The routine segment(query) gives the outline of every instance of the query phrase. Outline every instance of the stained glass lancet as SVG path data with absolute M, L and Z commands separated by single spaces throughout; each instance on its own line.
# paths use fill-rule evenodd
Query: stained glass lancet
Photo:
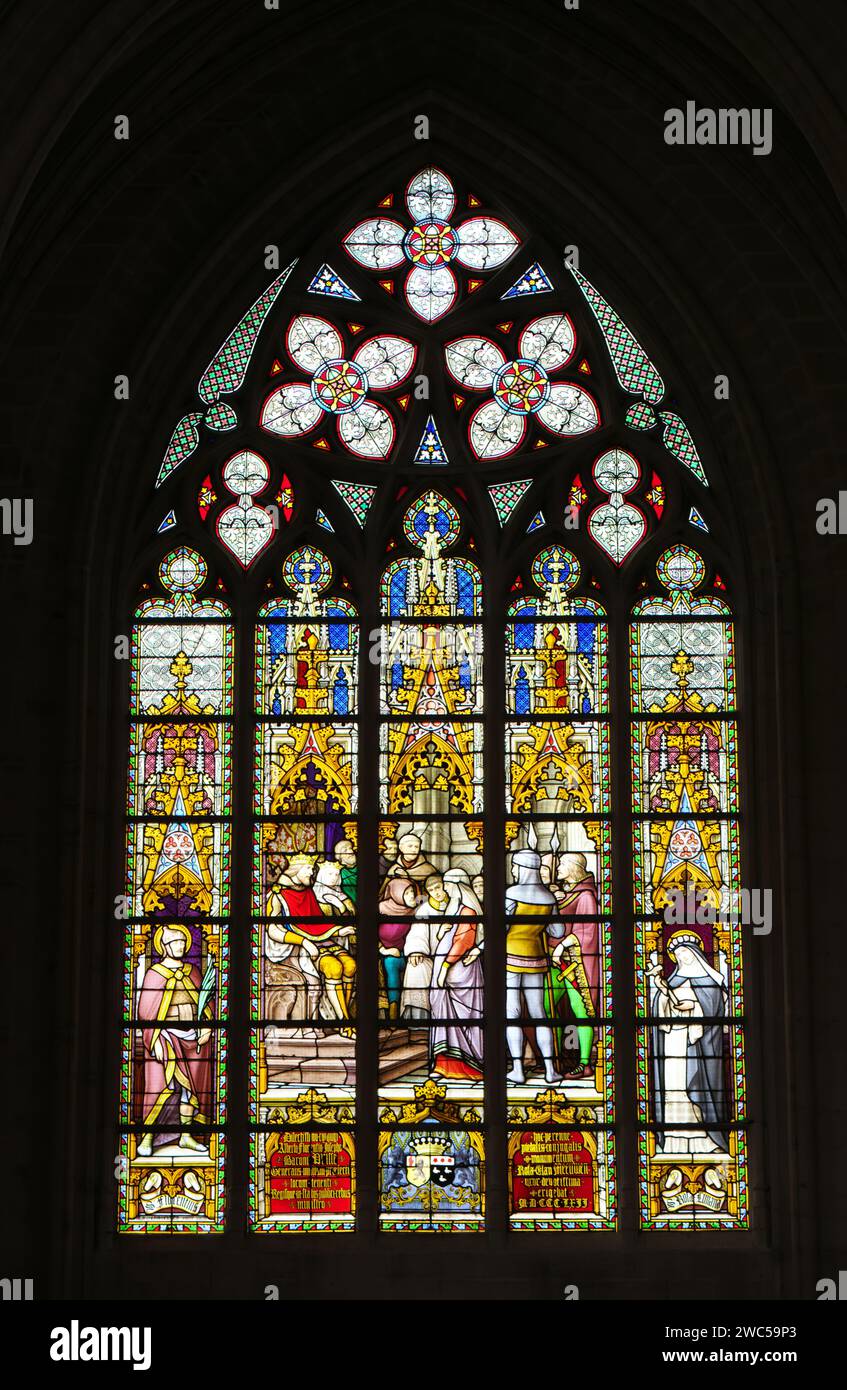
M 330 594 L 334 574 L 328 557 L 315 547 L 305 545 L 288 556 L 281 570 L 289 595 L 263 604 L 256 631 L 254 831 L 251 1110 L 251 1223 L 257 1233 L 353 1230 L 356 1210 L 355 1115 L 356 1044 L 355 1015 L 358 837 L 358 620 L 350 600 Z
M 225 1089 L 232 720 L 232 626 L 228 607 L 221 599 L 198 596 L 207 579 L 207 565 L 198 552 L 181 546 L 165 556 L 158 571 L 162 595 L 147 598 L 137 610 L 131 648 L 131 714 L 127 812 L 126 889 L 129 912 L 125 946 L 123 1067 L 121 1082 L 121 1152 L 124 1162 L 119 1182 L 120 1230 L 129 1233 L 212 1233 L 224 1229 Z
M 462 529 L 458 507 L 446 496 L 429 490 L 410 505 L 403 518 L 404 541 L 413 553 L 391 561 L 381 584 L 380 707 L 380 781 L 381 787 L 379 940 L 381 1029 L 379 1050 L 380 1220 L 383 1230 L 479 1231 L 484 1220 L 483 1075 L 483 803 L 481 583 L 476 563 L 454 551 Z
M 661 554 L 657 569 L 665 594 L 642 599 L 634 608 L 631 631 L 632 745 L 636 981 L 642 1225 L 651 1228 L 747 1225 L 747 1194 L 740 923 L 738 742 L 733 622 L 727 602 L 707 590 L 705 563 L 693 548 L 678 543 Z
M 613 1070 L 610 927 L 611 899 L 609 720 L 606 618 L 598 600 L 580 595 L 581 566 L 573 553 L 554 543 L 537 555 L 531 570 L 534 591 L 512 601 L 506 621 L 505 832 L 507 866 L 505 1036 L 508 1059 L 507 1090 L 510 1221 L 515 1230 L 558 1230 L 613 1227 L 615 1223 L 614 1135 L 612 1130 Z

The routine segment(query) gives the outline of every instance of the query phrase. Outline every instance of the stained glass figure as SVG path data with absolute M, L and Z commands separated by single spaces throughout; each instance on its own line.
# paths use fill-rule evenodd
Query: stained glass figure
M 616 1228 L 615 1047 L 620 1045 L 612 994 L 613 887 L 633 878 L 635 931 L 635 1049 L 640 1220 L 645 1229 L 743 1228 L 748 1223 L 740 934 L 732 909 L 740 882 L 739 756 L 730 585 L 679 535 L 709 530 L 699 504 L 707 479 L 698 448 L 648 353 L 607 300 L 569 263 L 564 296 L 541 262 L 510 224 L 442 170 L 429 166 L 373 204 L 342 239 L 347 271 L 327 245 L 294 284 L 289 265 L 258 298 L 213 357 L 168 441 L 156 485 L 191 467 L 158 531 L 206 523 L 222 574 L 174 537 L 134 616 L 127 794 L 125 966 L 122 1013 L 120 1231 L 214 1233 L 225 1227 L 227 1040 L 236 1025 L 248 1069 L 249 1229 L 257 1233 L 347 1233 L 371 1212 L 381 1232 L 478 1233 L 491 1215 L 518 1233 Z M 629 584 L 642 594 L 630 617 L 630 711 L 621 667 L 612 700 L 605 582 L 618 609 Z M 249 921 L 249 1015 L 228 1017 L 229 922 Z M 235 735 L 232 609 L 256 613 L 255 640 L 240 643 L 255 697 Z M 375 1086 L 379 1163 L 356 1164 L 362 1086 Z M 505 1134 L 506 1191 L 486 1191 L 487 1127 Z M 367 1017 L 358 1005 L 360 917 L 376 970 Z M 250 763 L 246 794 L 233 798 L 233 750 Z M 380 613 L 363 661 L 359 611 Z M 613 715 L 630 727 L 630 767 L 612 731 Z M 642 577 L 644 550 L 657 542 L 657 586 Z M 460 337 L 439 331 L 441 318 L 462 305 Z M 428 374 L 427 405 L 420 404 L 419 352 Z M 359 878 L 360 848 L 379 861 Z M 270 349 L 258 369 L 253 362 L 263 333 Z M 374 710 L 373 728 L 360 731 L 360 709 Z M 602 428 L 602 448 L 578 440 Z M 491 675 L 506 701 L 491 707 Z M 357 1066 L 377 1052 L 374 1078 Z M 631 809 L 632 846 L 620 838 Z
M 667 593 L 643 599 L 634 607 L 632 629 L 632 742 L 638 1087 L 640 1126 L 641 1217 L 644 1228 L 743 1227 L 748 1223 L 745 1132 L 739 872 L 738 757 L 732 618 L 726 602 L 705 590 L 707 570 L 701 555 L 680 543 L 661 554 L 656 572 Z
M 484 1067 L 482 1018 L 484 952 L 482 810 L 483 806 L 481 584 L 476 564 L 453 551 L 463 528 L 458 505 L 432 489 L 413 500 L 403 516 L 403 536 L 413 553 L 392 559 L 382 578 L 380 785 L 384 820 L 380 826 L 379 1007 L 387 1025 L 380 1032 L 380 1121 L 386 1129 L 381 1174 L 381 1223 L 384 1229 L 461 1231 L 480 1228 L 483 1213 L 482 1136 L 471 1132 L 481 1122 Z M 408 1133 L 394 1126 L 412 1110 L 438 1132 Z

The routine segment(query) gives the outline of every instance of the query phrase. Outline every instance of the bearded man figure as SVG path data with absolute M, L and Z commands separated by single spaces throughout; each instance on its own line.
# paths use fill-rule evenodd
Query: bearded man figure
M 409 832 L 400 837 L 397 843 L 398 853 L 396 860 L 387 870 L 387 877 L 405 877 L 422 887 L 426 879 L 437 872 L 435 867 L 423 855 L 421 837 L 413 832 Z

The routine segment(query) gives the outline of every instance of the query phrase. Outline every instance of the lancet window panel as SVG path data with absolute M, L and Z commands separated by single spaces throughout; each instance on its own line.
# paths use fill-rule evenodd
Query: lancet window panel
M 380 780 L 379 953 L 378 1109 L 380 1124 L 380 1229 L 395 1231 L 474 1232 L 485 1228 L 484 1046 L 485 948 L 483 856 L 485 793 L 482 591 L 480 571 L 458 543 L 462 528 L 459 509 L 449 497 L 431 488 L 412 501 L 402 517 L 403 538 L 413 554 L 394 558 L 383 574 L 380 592 L 383 619 L 380 653 Z M 413 1118 L 420 1129 L 394 1127 Z
M 583 568 L 575 554 L 558 543 L 541 550 L 530 566 L 529 586 L 509 603 L 505 628 L 505 748 L 506 952 L 505 1031 L 508 1146 L 509 1222 L 513 1231 L 612 1229 L 616 1222 L 614 1151 L 614 1033 L 612 1022 L 611 920 L 611 786 L 607 618 L 598 599 L 580 595 Z
M 537 1119 L 536 1110 L 527 1105 L 511 1108 L 508 1154 L 509 1224 L 513 1232 L 582 1232 L 596 1230 L 614 1230 L 616 1226 L 617 1196 L 616 1135 L 612 1128 L 571 1127 L 575 1116 L 572 1107 L 559 1108 L 549 1103 L 549 1121 L 544 1127 L 529 1127 Z
M 257 1026 L 251 1030 L 249 1093 L 251 1152 L 250 1226 L 256 1234 L 349 1231 L 355 1228 L 356 1194 L 356 1014 L 358 846 L 358 720 L 359 626 L 356 610 L 348 598 L 332 596 L 333 567 L 324 551 L 306 544 L 288 555 L 281 570 L 290 595 L 265 601 L 258 615 L 255 645 L 255 689 L 253 911 L 251 1015 Z
M 707 566 L 694 548 L 679 543 L 660 554 L 656 572 L 665 592 L 635 605 L 631 631 L 633 811 L 637 1007 L 641 1020 L 636 1044 L 642 1224 L 650 1228 L 745 1227 L 748 1220 L 748 1195 L 740 917 L 741 899 L 738 747 L 733 622 L 727 601 L 707 585 Z
M 132 631 L 126 851 L 126 925 L 120 1115 L 119 1227 L 126 1234 L 221 1232 L 225 1219 L 225 1151 L 230 837 L 232 798 L 233 629 L 226 603 L 200 592 L 209 589 L 207 564 L 198 552 L 181 546 L 164 556 L 157 575 L 157 593 L 140 604 Z

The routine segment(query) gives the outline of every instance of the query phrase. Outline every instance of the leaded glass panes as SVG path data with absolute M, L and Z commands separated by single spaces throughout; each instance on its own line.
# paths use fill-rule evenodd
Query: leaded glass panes
M 636 604 L 631 632 L 633 720 L 632 724 L 634 905 L 636 917 L 636 1003 L 639 1019 L 637 1050 L 642 1225 L 651 1228 L 747 1225 L 747 1209 L 740 924 L 743 906 L 740 875 L 736 709 L 732 619 L 723 599 L 694 592 L 706 582 L 706 566 L 697 551 L 679 543 L 661 554 L 656 570 L 666 592 Z
M 354 1139 L 356 1067 L 355 1012 L 358 850 L 358 619 L 350 601 L 332 597 L 333 567 L 323 551 L 309 545 L 289 554 L 281 568 L 289 596 L 267 601 L 260 611 L 255 644 L 255 703 L 252 1015 L 250 1098 L 252 1185 L 250 1215 L 252 1228 L 260 1233 L 352 1230 L 355 1222 L 356 1164 Z
M 600 425 L 600 415 L 595 399 L 579 384 L 555 380 L 550 376 L 566 366 L 574 350 L 574 331 L 567 315 L 561 314 L 530 320 L 518 334 L 514 357 L 510 358 L 500 344 L 487 337 L 468 336 L 448 342 L 445 348 L 445 369 L 459 387 L 486 394 L 486 399 L 473 411 L 468 424 L 468 438 L 473 455 L 482 460 L 506 457 L 522 447 L 529 433 L 532 416 L 554 435 L 572 436 L 590 432 Z
M 457 173 L 429 165 L 367 200 L 265 290 L 213 357 L 168 441 L 158 479 L 162 569 L 135 618 L 126 811 L 126 970 L 123 1017 L 121 1230 L 219 1231 L 224 1221 L 224 1134 L 249 1149 L 250 1183 L 234 1210 L 252 1233 L 341 1233 L 365 1224 L 390 1233 L 554 1232 L 616 1228 L 618 1161 L 640 1173 L 641 1223 L 655 1229 L 744 1226 L 747 1216 L 740 932 L 726 908 L 740 888 L 739 758 L 733 625 L 722 581 L 681 537 L 716 532 L 699 448 L 649 353 L 594 285 L 507 209 L 488 204 Z M 247 1105 L 226 1113 L 228 929 L 231 914 L 249 934 L 249 1017 L 240 980 L 237 1055 L 247 1057 Z M 620 1043 L 611 990 L 630 992 L 612 948 L 635 930 L 636 1038 Z M 148 1016 L 173 1005 L 174 1066 Z M 615 1111 L 615 1065 L 625 1069 L 633 1113 Z M 363 960 L 370 961 L 365 1017 L 356 1006 Z M 235 662 L 231 608 L 245 625 Z M 632 878 L 632 910 L 612 894 Z M 206 558 L 179 536 L 206 536 Z
M 461 1231 L 480 1228 L 483 1217 L 483 1134 L 471 1131 L 483 1116 L 484 917 L 483 912 L 483 678 L 480 575 L 474 563 L 454 550 L 462 527 L 459 509 L 449 498 L 430 490 L 413 501 L 403 515 L 403 536 L 413 553 L 393 560 L 382 578 L 380 778 L 381 809 L 393 818 L 381 824 L 379 927 L 380 1012 L 389 1025 L 379 1031 L 379 1115 L 385 1130 L 380 1171 L 380 1221 L 383 1229 Z M 411 1133 L 389 1127 L 425 1104 L 432 1129 Z
M 132 635 L 130 744 L 127 805 L 126 926 L 120 1124 L 119 1228 L 126 1233 L 209 1233 L 222 1230 L 225 1214 L 224 1184 L 226 1075 L 230 823 L 232 788 L 232 628 L 226 603 L 199 594 L 207 585 L 207 564 L 197 552 L 181 546 L 165 555 L 158 572 L 159 596 L 147 598 L 137 611 Z
M 535 591 L 511 602 L 506 628 L 505 825 L 506 846 L 506 1026 L 510 1220 L 514 1230 L 560 1230 L 615 1225 L 615 1202 L 610 1165 L 613 1113 L 613 1034 L 611 1026 L 610 915 L 611 911 L 610 770 L 606 620 L 600 604 L 577 593 L 582 571 L 575 554 L 556 544 L 538 554 L 531 567 Z

